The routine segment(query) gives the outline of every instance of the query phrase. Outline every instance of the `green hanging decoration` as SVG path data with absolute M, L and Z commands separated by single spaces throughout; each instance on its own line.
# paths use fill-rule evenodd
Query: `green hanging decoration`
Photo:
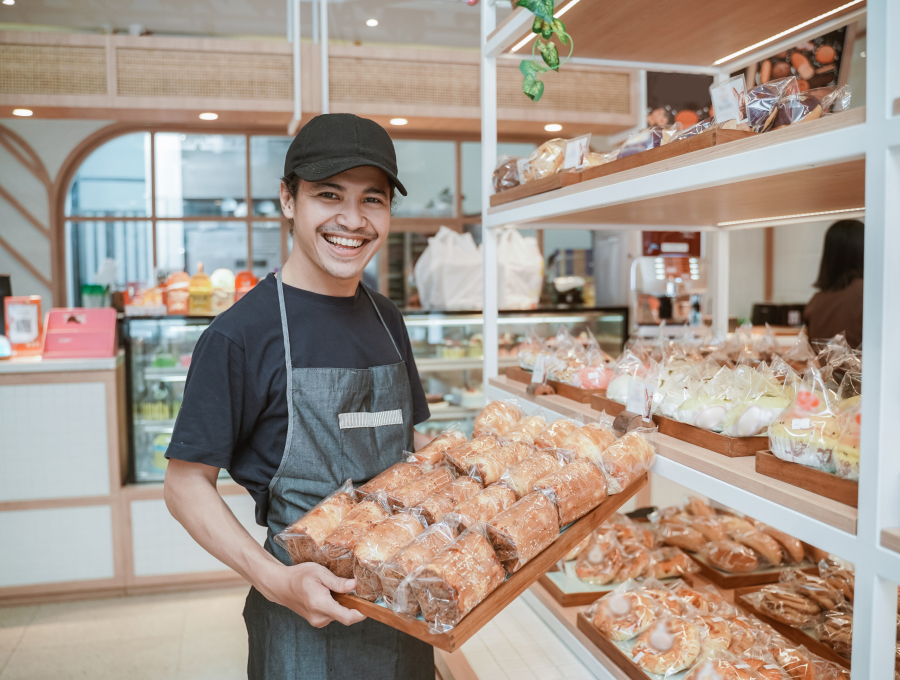
M 535 15 L 531 30 L 536 36 L 532 50 L 532 58 L 523 60 L 520 64 L 520 71 L 523 75 L 522 91 L 532 100 L 536 102 L 540 100 L 544 91 L 544 84 L 538 77 L 550 70 L 557 71 L 572 55 L 574 48 L 574 39 L 567 33 L 564 23 L 553 16 L 554 10 L 554 0 L 518 0 L 515 6 L 524 7 Z M 562 45 L 569 47 L 569 54 L 560 60 L 559 50 L 551 40 L 554 34 Z M 543 65 L 538 61 L 537 56 L 539 52 Z

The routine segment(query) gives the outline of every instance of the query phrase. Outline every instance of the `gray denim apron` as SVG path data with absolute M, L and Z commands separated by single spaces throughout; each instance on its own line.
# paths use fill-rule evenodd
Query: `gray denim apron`
M 368 290 L 362 286 L 401 360 L 397 363 L 365 369 L 293 368 L 281 272 L 276 276 L 287 372 L 288 430 L 282 462 L 269 486 L 268 537 L 264 547 L 286 565 L 292 564 L 286 552 L 272 540 L 274 535 L 299 518 L 350 477 L 356 484 L 367 480 L 401 459 L 404 450 L 414 450 L 411 395 L 405 362 Z M 334 622 L 319 630 L 290 610 L 268 600 L 252 587 L 243 610 L 249 637 L 248 678 L 255 680 L 434 680 L 433 647 L 371 619 L 349 626 Z

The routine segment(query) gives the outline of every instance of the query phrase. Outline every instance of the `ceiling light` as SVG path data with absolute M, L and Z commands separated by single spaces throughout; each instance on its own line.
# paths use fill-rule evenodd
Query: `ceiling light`
M 11 6 L 15 4 L 15 0 L 2 0 L 2 4 L 6 5 Z
M 390 124 L 400 126 L 408 124 L 408 120 L 404 118 L 394 118 L 390 119 Z
M 562 125 L 558 124 L 548 124 L 544 126 L 545 131 L 552 132 L 557 132 L 562 130 Z
M 202 120 L 214 120 L 218 119 L 218 114 L 211 112 L 207 112 L 199 114 L 199 118 Z
M 374 27 L 378 26 L 379 23 L 377 19 L 370 19 L 366 21 L 366 25 L 370 27 Z
M 533 39 L 537 34 L 531 32 L 528 36 L 514 46 L 510 51 L 511 53 L 515 53 Z M 555 18 L 559 18 L 580 1 L 578 0 L 573 0 L 569 4 L 557 11 L 554 15 Z
M 863 207 L 857 208 L 836 210 L 806 213 L 760 218 L 745 220 L 721 222 L 716 225 L 720 227 L 762 222 L 791 219 L 806 217 L 811 217 L 852 212 L 861 212 L 866 209 Z
M 29 109 L 17 108 L 12 111 L 13 115 L 17 116 L 28 117 L 33 115 L 33 111 Z M 10 4 L 5 2 L 4 2 L 4 4 Z
M 864 0 L 853 0 L 841 6 L 788 29 L 714 62 L 714 65 L 719 65 L 758 48 L 782 38 L 846 9 L 862 2 Z

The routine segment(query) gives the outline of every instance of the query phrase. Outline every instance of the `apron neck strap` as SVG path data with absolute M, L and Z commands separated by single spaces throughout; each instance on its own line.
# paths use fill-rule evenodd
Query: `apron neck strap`
M 404 361 L 404 358 L 398 347 L 396 342 L 392 334 L 387 326 L 379 309 L 373 297 L 367 287 L 360 282 L 361 286 L 365 292 L 373 306 L 383 327 L 387 333 L 401 361 Z

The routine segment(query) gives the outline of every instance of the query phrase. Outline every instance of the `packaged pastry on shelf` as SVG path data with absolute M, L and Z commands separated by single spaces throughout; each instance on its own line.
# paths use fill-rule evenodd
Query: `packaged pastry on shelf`
M 685 520 L 684 522 L 668 522 L 660 524 L 658 533 L 661 541 L 668 545 L 677 547 L 694 552 L 699 552 L 705 549 L 708 541 L 702 533 Z
M 348 579 L 353 578 L 353 551 L 356 545 L 368 531 L 380 522 L 390 516 L 387 501 L 383 493 L 377 496 L 372 496 L 362 501 L 351 510 L 337 528 L 322 540 L 321 552 L 325 559 L 324 565 L 337 576 Z
M 833 456 L 835 467 L 835 473 L 839 477 L 853 481 L 859 481 L 861 418 L 861 401 L 857 403 L 841 414 L 842 428 L 833 452 Z
M 520 462 L 533 454 L 535 450 L 532 445 L 523 442 L 519 442 L 496 448 L 489 449 L 468 458 L 467 462 L 469 475 L 479 480 L 486 486 L 494 483 L 499 480 L 503 472 L 510 466 Z
M 699 566 L 680 549 L 673 547 L 662 547 L 650 549 L 651 566 L 648 572 L 652 577 L 659 580 L 673 578 L 699 571 Z
M 786 96 L 800 93 L 797 77 L 791 76 L 773 80 L 753 88 L 747 93 L 746 108 L 749 123 L 754 132 L 765 132 L 773 128 L 777 112 L 777 103 Z
M 737 611 L 721 594 L 718 589 L 711 585 L 692 587 L 687 586 L 682 580 L 678 580 L 666 586 L 669 590 L 686 603 L 702 614 L 707 614 L 719 616 L 726 618 L 731 618 L 737 615 Z
M 623 554 L 615 530 L 610 529 L 606 531 L 597 531 L 590 537 L 590 541 L 579 553 L 576 558 L 575 573 L 581 581 L 594 585 L 604 585 L 614 582 L 623 564 Z
M 600 454 L 601 465 L 608 478 L 608 491 L 610 495 L 620 493 L 649 469 L 655 455 L 654 447 L 648 439 L 655 430 L 633 430 L 622 437 Z
M 515 492 L 517 499 L 531 493 L 533 484 L 542 478 L 562 468 L 566 461 L 565 457 L 557 452 L 545 451 L 539 451 L 520 462 L 508 467 L 502 474 L 499 482 L 507 486 Z
M 358 541 L 353 551 L 353 575 L 357 582 L 355 592 L 359 597 L 374 602 L 382 593 L 382 586 L 378 573 L 383 564 L 425 529 L 424 519 L 417 512 L 402 512 L 385 519 L 374 526 Z
M 834 610 L 843 604 L 845 598 L 840 590 L 821 577 L 794 568 L 781 573 L 779 579 L 781 584 L 812 600 L 823 610 Z
M 820 640 L 830 647 L 836 652 L 848 659 L 851 657 L 852 645 L 853 615 L 851 611 L 829 611 L 824 613 L 823 619 L 816 628 Z
M 422 476 L 434 467 L 429 464 L 421 464 L 414 456 L 410 456 L 404 461 L 395 464 L 362 485 L 357 490 L 358 496 L 363 497 L 380 492 L 390 492 Z
M 788 562 L 799 563 L 805 559 L 805 551 L 802 542 L 792 536 L 765 524 L 757 523 L 757 528 L 777 541 L 783 549 L 783 553 Z
M 740 599 L 779 622 L 798 628 L 813 627 L 820 619 L 821 609 L 814 601 L 790 588 L 783 585 L 771 584 L 753 592 L 742 595 Z
M 734 541 L 750 548 L 766 559 L 769 564 L 775 566 L 781 564 L 783 560 L 783 552 L 778 542 L 770 536 L 753 528 L 746 531 L 729 532 L 729 535 Z
M 506 155 L 499 157 L 497 165 L 493 173 L 492 181 L 495 194 L 520 185 L 522 181 L 519 176 L 519 166 L 523 160 L 518 157 Z
M 543 143 L 532 152 L 525 164 L 525 175 L 524 182 L 529 182 L 545 178 L 557 173 L 562 167 L 565 157 L 566 139 L 556 138 Z
M 706 549 L 706 557 L 710 564 L 724 571 L 732 573 L 747 573 L 757 570 L 760 564 L 755 552 L 749 548 L 733 541 L 726 540 L 709 543 Z
M 829 560 L 823 560 L 818 563 L 819 572 L 819 576 L 835 589 L 839 590 L 846 601 L 853 603 L 854 598 L 855 580 L 855 575 L 852 566 L 843 563 L 839 561 Z
M 630 580 L 637 580 L 651 575 L 650 571 L 652 564 L 652 560 L 649 549 L 642 545 L 635 543 L 622 543 L 621 547 L 622 557 L 622 564 L 616 577 L 616 582 L 626 582 Z
M 739 659 L 735 658 L 728 660 L 720 658 L 709 658 L 698 663 L 684 675 L 684 680 L 758 680 L 758 674 L 750 668 L 748 664 Z
M 325 563 L 325 559 L 321 552 L 323 541 L 338 526 L 357 504 L 357 495 L 351 480 L 347 480 L 341 487 L 325 498 L 295 522 L 275 536 L 274 540 L 288 552 L 294 564 L 309 562 Z
M 411 580 L 411 587 L 420 605 L 423 615 L 433 633 L 443 633 L 457 625 L 467 614 L 505 580 L 505 571 L 484 532 L 484 525 L 476 524 L 469 528 L 414 575 Z
M 657 619 L 658 608 L 655 600 L 636 590 L 621 586 L 598 600 L 590 607 L 588 614 L 594 626 L 610 640 L 619 641 L 630 640 L 647 631 Z
M 570 436 L 579 429 L 580 425 L 573 420 L 564 418 L 556 420 L 544 429 L 538 436 L 534 438 L 534 444 L 537 449 L 559 449 L 568 438 Z
M 467 437 L 461 430 L 451 427 L 443 432 L 437 437 L 420 449 L 413 455 L 418 462 L 434 465 L 438 465 L 443 459 L 443 454 L 450 449 L 460 445 L 467 441 Z
M 464 474 L 468 471 L 471 459 L 490 450 L 499 449 L 501 445 L 495 436 L 491 435 L 481 435 L 448 450 L 445 454 L 457 470 Z
M 509 574 L 513 574 L 552 543 L 559 534 L 558 513 L 553 503 L 542 493 L 534 492 L 526 496 L 487 522 L 485 526 L 488 537 L 504 567 Z
M 461 476 L 450 483 L 418 504 L 417 509 L 421 511 L 423 517 L 429 525 L 441 520 L 443 516 L 454 509 L 457 505 L 481 492 L 483 487 L 480 481 L 468 476 Z
M 500 438 L 505 445 L 520 443 L 534 445 L 534 440 L 547 426 L 546 418 L 542 411 L 526 417 L 512 428 L 506 431 Z
M 453 511 L 444 517 L 445 521 L 453 523 L 463 531 L 477 522 L 486 522 L 513 505 L 517 499 L 515 492 L 505 484 L 492 484 L 476 495 L 456 506 Z
M 664 676 L 673 675 L 688 668 L 696 662 L 701 653 L 701 630 L 699 626 L 684 618 L 666 617 L 657 620 L 638 637 L 632 649 L 633 660 L 644 670 Z
M 485 435 L 502 435 L 521 421 L 525 414 L 513 400 L 498 401 L 489 402 L 474 420 L 474 437 Z
M 596 423 L 590 423 L 579 428 L 568 437 L 559 448 L 571 453 L 572 458 L 589 460 L 598 466 L 601 461 L 601 453 L 617 441 L 613 430 Z
M 607 481 L 605 475 L 594 463 L 587 459 L 579 459 L 540 479 L 532 486 L 533 490 L 545 494 L 557 509 L 560 529 L 561 528 L 585 515 L 607 498 Z
M 390 507 L 395 511 L 404 508 L 411 508 L 417 506 L 427 498 L 453 482 L 457 475 L 453 469 L 449 467 L 441 466 L 403 486 L 389 492 L 387 496 Z

